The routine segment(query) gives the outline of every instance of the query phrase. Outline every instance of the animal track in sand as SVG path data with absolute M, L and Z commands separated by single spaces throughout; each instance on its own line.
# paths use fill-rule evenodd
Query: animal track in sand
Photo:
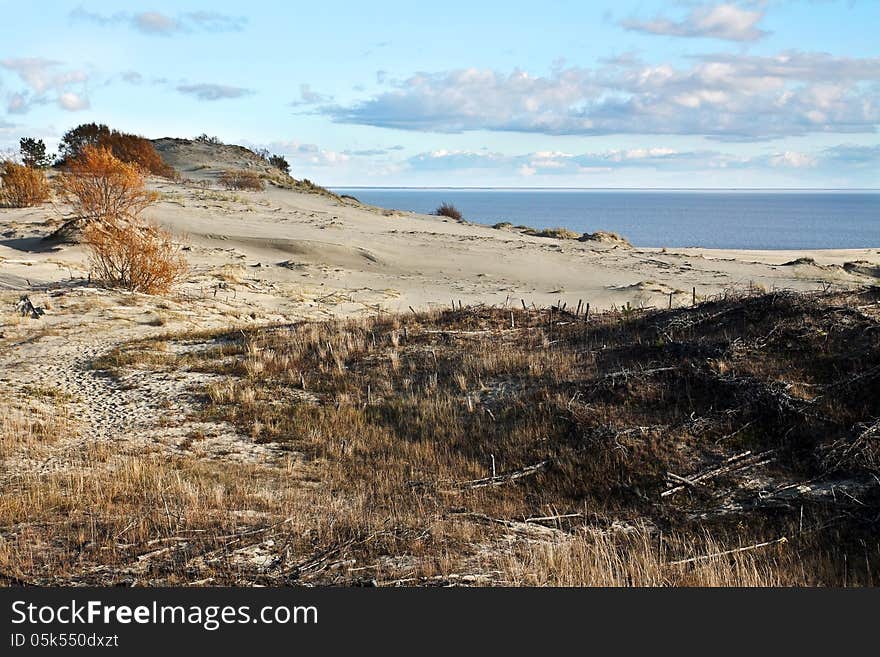
M 22 453 L 7 462 L 2 478 L 58 471 L 72 467 L 78 459 L 70 458 L 95 443 L 124 443 L 123 451 L 133 453 L 160 450 L 170 454 L 184 450 L 200 458 L 215 458 L 248 463 L 270 463 L 283 454 L 276 444 L 256 444 L 250 437 L 241 435 L 226 423 L 194 422 L 193 416 L 198 390 L 214 376 L 182 370 L 175 371 L 129 368 L 116 375 L 96 368 L 96 361 L 118 346 L 134 339 L 147 338 L 169 332 L 168 327 L 120 326 L 120 322 L 111 319 L 112 327 L 97 327 L 72 321 L 57 325 L 50 334 L 35 339 L 18 341 L 0 354 L 0 370 L 5 374 L 0 386 L 3 398 L 26 410 L 34 404 L 34 391 L 41 391 L 54 399 L 57 414 L 69 417 L 74 428 L 33 454 Z M 39 326 L 35 323 L 22 325 L 25 330 L 35 330 Z M 197 442 L 188 437 L 193 434 L 200 436 Z

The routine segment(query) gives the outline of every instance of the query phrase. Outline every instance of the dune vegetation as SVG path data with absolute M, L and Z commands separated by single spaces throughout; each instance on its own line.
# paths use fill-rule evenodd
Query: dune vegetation
M 558 308 L 471 307 L 326 322 L 301 322 L 246 330 L 178 333 L 122 345 L 92 365 L 114 377 L 130 371 L 193 372 L 206 378 L 192 410 L 193 420 L 227 423 L 254 442 L 278 449 L 278 460 L 250 466 L 200 461 L 180 452 L 168 457 L 102 444 L 78 456 L 84 467 L 74 475 L 31 475 L 0 501 L 0 524 L 16 527 L 17 539 L 4 541 L 0 569 L 9 576 L 36 583 L 264 584 L 497 585 L 873 585 L 880 560 L 876 529 L 878 507 L 880 332 L 877 289 L 845 293 L 741 293 L 712 298 L 692 308 L 594 313 Z

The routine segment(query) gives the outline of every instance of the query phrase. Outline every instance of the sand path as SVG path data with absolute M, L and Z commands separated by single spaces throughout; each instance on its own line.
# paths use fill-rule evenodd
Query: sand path
M 94 292 L 79 289 L 54 300 L 53 308 L 41 319 L 23 319 L 4 325 L 0 342 L 0 389 L 6 402 L 18 408 L 34 410 L 35 404 L 55 419 L 64 419 L 66 428 L 54 443 L 42 445 L 38 451 L 23 451 L 5 463 L 0 479 L 52 472 L 76 466 L 89 449 L 116 442 L 114 450 L 136 455 L 155 450 L 250 463 L 271 463 L 282 453 L 275 444 L 256 443 L 225 423 L 204 422 L 194 418 L 198 393 L 213 376 L 179 369 L 132 367 L 116 373 L 98 368 L 100 358 L 135 340 L 146 340 L 194 329 L 183 304 L 144 296 L 132 305 L 130 296 L 98 290 Z M 209 339 L 166 343 L 168 351 L 185 351 L 211 346 Z M 200 329 L 225 324 L 229 318 L 223 314 L 203 316 Z M 148 318 L 157 311 L 157 303 L 168 320 L 161 326 L 151 326 Z

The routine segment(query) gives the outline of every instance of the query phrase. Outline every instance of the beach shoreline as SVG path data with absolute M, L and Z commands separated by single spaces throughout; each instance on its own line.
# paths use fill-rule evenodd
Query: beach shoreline
M 732 288 L 813 290 L 829 285 L 849 287 L 875 283 L 880 265 L 880 248 L 767 250 L 631 247 L 624 244 L 549 238 L 427 215 L 368 206 L 349 199 L 271 188 L 263 192 L 231 192 L 157 180 L 152 184 L 162 197 L 149 216 L 188 242 L 187 257 L 194 269 L 185 289 L 210 289 L 225 277 L 247 281 L 249 288 L 240 290 L 237 300 L 246 305 L 251 301 L 268 314 L 311 313 L 337 315 L 373 308 L 397 311 L 459 303 L 546 305 L 588 303 L 595 309 L 624 305 L 667 307 L 691 303 L 694 292 L 701 298 Z M 4 289 L 19 291 L 55 285 L 89 275 L 85 250 L 79 245 L 49 246 L 40 240 L 69 216 L 65 205 L 56 205 L 0 212 L 4 238 L 0 244 L 0 283 Z M 317 292 L 349 297 L 350 301 L 298 309 L 291 299 Z

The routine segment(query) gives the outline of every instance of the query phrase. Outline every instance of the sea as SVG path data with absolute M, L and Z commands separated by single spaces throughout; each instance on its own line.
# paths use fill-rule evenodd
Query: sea
M 613 231 L 625 237 L 637 247 L 700 247 L 726 249 L 783 250 L 880 247 L 880 190 L 851 191 L 751 190 L 632 190 L 568 189 L 383 188 L 333 188 L 336 193 L 352 195 L 364 203 L 387 208 L 431 214 L 442 202 L 454 204 L 470 222 L 492 225 L 502 222 L 539 228 L 564 227 L 578 232 Z

